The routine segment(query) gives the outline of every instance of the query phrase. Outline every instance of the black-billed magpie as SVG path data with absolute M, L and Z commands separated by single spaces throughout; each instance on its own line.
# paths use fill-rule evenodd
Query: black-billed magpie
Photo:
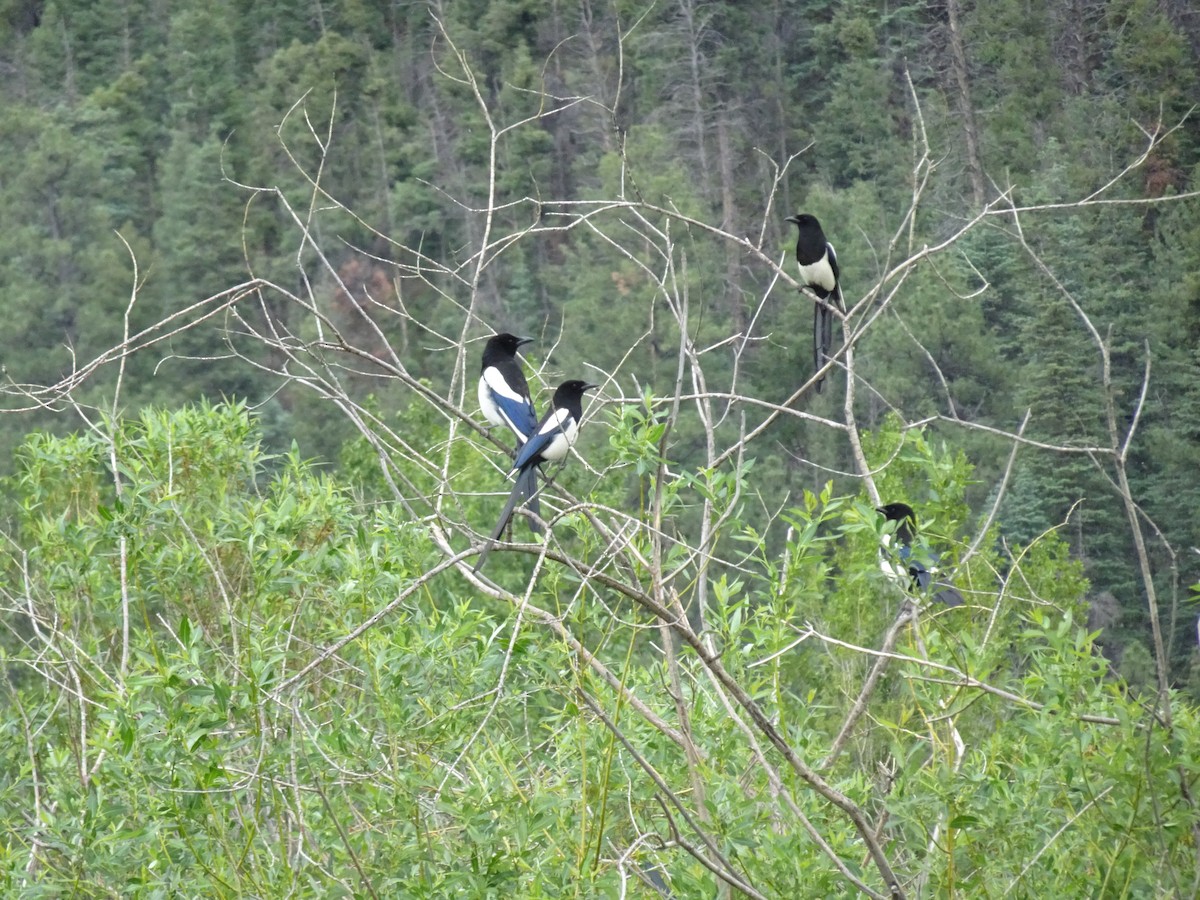
M 788 217 L 786 221 L 796 224 L 798 228 L 796 255 L 802 285 L 811 289 L 823 301 L 834 303 L 839 310 L 844 313 L 845 308 L 840 286 L 840 275 L 834 247 L 827 240 L 818 220 L 810 214 L 801 213 Z M 821 369 L 830 358 L 834 315 L 822 302 L 814 305 L 814 365 L 816 370 Z M 821 392 L 824 376 L 814 384 L 815 392 Z
M 929 595 L 931 587 L 937 589 L 931 598 L 950 607 L 961 606 L 964 601 L 960 592 L 951 585 L 935 581 L 937 559 L 926 552 L 918 556 L 913 549 L 917 521 L 915 511 L 907 503 L 888 503 L 876 510 L 889 521 L 898 523 L 893 533 L 883 535 L 880 553 L 880 566 L 885 575 L 910 593 L 919 596 Z M 930 562 L 928 568 L 923 560 Z
M 582 400 L 584 392 L 599 386 L 579 380 L 568 380 L 559 385 L 554 394 L 552 405 L 518 453 L 511 472 L 515 475 L 515 482 L 498 522 L 480 553 L 474 568 L 475 573 L 481 569 L 493 544 L 504 530 L 519 502 L 535 499 L 538 490 L 537 477 L 538 468 L 544 461 L 562 461 L 575 440 L 582 415 Z M 537 534 L 542 528 L 535 518 L 530 520 L 530 528 Z
M 519 346 L 532 342 L 532 338 L 519 338 L 509 333 L 500 333 L 489 339 L 485 345 L 478 388 L 478 399 L 483 416 L 492 424 L 509 428 L 518 439 L 518 447 L 527 440 L 538 424 L 538 418 L 533 406 L 527 381 L 516 357 Z

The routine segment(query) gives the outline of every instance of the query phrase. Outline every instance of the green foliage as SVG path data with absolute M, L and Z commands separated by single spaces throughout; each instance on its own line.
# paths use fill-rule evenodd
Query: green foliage
M 570 883 L 598 896 L 614 896 L 623 878 L 612 850 L 663 824 L 652 783 L 577 697 L 609 691 L 532 609 L 551 609 L 619 672 L 622 684 L 670 721 L 677 712 L 662 684 L 662 660 L 628 607 L 610 617 L 616 598 L 594 584 L 596 602 L 575 603 L 576 584 L 548 568 L 523 610 L 470 596 L 451 574 L 427 576 L 440 557 L 425 527 L 391 507 L 359 504 L 345 485 L 293 454 L 271 461 L 244 406 L 199 406 L 112 423 L 93 437 L 30 437 L 9 488 L 20 508 L 4 568 L 3 595 L 24 600 L 5 613 L 6 716 L 0 754 L 11 777 L 0 797 L 0 818 L 11 837 L 0 856 L 0 880 L 9 894 L 104 894 L 114 885 L 149 893 L 360 895 L 364 877 L 379 896 L 556 896 Z M 1180 806 L 1164 821 L 1180 773 L 1195 773 L 1196 712 L 1179 703 L 1172 732 L 1164 733 L 1109 673 L 1077 615 L 1085 586 L 1053 535 L 1013 553 L 1006 572 L 994 552 L 954 575 L 971 599 L 965 608 L 929 612 L 903 636 L 872 712 L 826 777 L 849 798 L 887 810 L 890 852 L 907 879 L 922 871 L 931 891 L 968 893 L 987 885 L 1040 896 L 1073 895 L 1098 882 L 1138 895 L 1186 875 L 1194 812 Z M 813 635 L 796 642 L 804 622 L 851 645 L 873 642 L 895 605 L 875 566 L 879 519 L 862 500 L 827 489 L 781 515 L 782 554 L 733 506 L 726 524 L 743 562 L 713 579 L 708 624 L 728 668 L 802 756 L 816 763 L 826 752 L 869 658 Z M 845 894 L 846 884 L 801 830 L 774 827 L 769 785 L 722 703 L 698 682 L 688 703 L 711 832 L 748 878 L 779 896 Z M 891 496 L 919 482 L 931 486 L 920 505 L 940 545 L 961 527 L 965 461 L 895 429 L 872 436 L 868 451 L 894 460 L 884 473 Z M 683 752 L 623 704 L 600 700 L 633 745 L 689 804 Z M 658 866 L 679 896 L 711 892 L 711 876 L 687 854 L 650 843 L 634 854 L 642 866 Z M 835 853 L 860 853 L 849 823 L 790 774 L 783 784 Z M 614 425 L 614 450 L 629 463 L 655 458 L 662 434 L 651 410 L 624 410 Z M 758 487 L 756 469 L 700 473 L 678 479 L 719 506 Z M 932 663 L 977 677 L 992 689 L 984 691 Z M 409 419 L 410 434 L 439 426 Z
M 905 597 L 877 570 L 880 522 L 863 493 L 842 427 L 840 371 L 727 462 L 711 464 L 808 373 L 810 311 L 770 270 L 792 250 L 784 213 L 816 212 L 837 244 L 847 299 L 856 303 L 908 255 L 941 243 L 970 211 L 962 104 L 973 105 L 987 183 L 1024 206 L 1089 197 L 1196 103 L 1196 31 L 1185 15 L 1155 2 L 959 4 L 967 84 L 948 65 L 946 9 L 929 4 L 541 4 L 518 0 L 426 4 L 106 3 L 0 3 L 0 290 L 9 317 L 0 348 L 9 414 L 0 424 L 9 516 L 2 575 L 5 683 L 0 883 L 10 895 L 363 895 L 488 896 L 634 895 L 638 866 L 660 865 L 677 897 L 713 894 L 713 875 L 677 846 L 657 789 L 582 697 L 597 700 L 746 877 L 775 896 L 843 896 L 850 885 L 780 803 L 789 797 L 853 874 L 876 885 L 855 829 L 786 765 L 770 780 L 694 650 L 664 631 L 639 598 L 680 610 L 807 764 L 825 759 Z M 903 631 L 867 711 L 823 776 L 872 816 L 912 893 L 1035 896 L 1186 894 L 1191 885 L 1197 762 L 1195 604 L 1182 596 L 1199 575 L 1200 221 L 1194 199 L 1023 212 L 1020 232 L 1054 279 L 1014 240 L 1015 219 L 992 212 L 958 243 L 888 283 L 844 333 L 888 307 L 857 340 L 857 414 L 879 493 L 917 507 L 924 540 L 968 599 L 963 609 L 927 608 Z M 511 547 L 491 557 L 492 593 L 441 564 L 486 533 L 506 491 L 504 449 L 457 418 L 466 374 L 447 360 L 467 329 L 537 333 L 535 393 L 582 368 L 612 374 L 609 408 L 593 416 L 578 448 L 590 464 L 551 468 L 549 549 L 603 568 L 625 588 Z M 1143 585 L 1106 454 L 1052 452 L 995 438 L 1031 411 L 1027 439 L 1080 449 L 1110 445 L 1097 349 L 1066 291 L 1110 346 L 1118 443 L 1141 405 L 1127 470 L 1147 531 L 1172 681 L 1191 698 L 1172 702 L 1172 729 L 1151 720 L 1160 686 Z M 123 360 L 119 401 L 110 364 L 64 395 L 29 396 L 121 342 L 127 306 L 134 333 L 254 276 L 277 285 Z M 1172 197 L 1195 189 L 1200 133 L 1188 118 L 1103 196 L 1123 202 Z M 580 645 L 659 718 L 696 736 L 693 759 L 589 667 Z M 973 540 L 1006 472 L 1008 489 L 987 532 Z M 266 320 L 280 344 L 263 348 L 244 332 Z M 347 405 L 312 387 L 326 374 L 346 391 Z M 924 205 L 902 219 L 918 184 Z

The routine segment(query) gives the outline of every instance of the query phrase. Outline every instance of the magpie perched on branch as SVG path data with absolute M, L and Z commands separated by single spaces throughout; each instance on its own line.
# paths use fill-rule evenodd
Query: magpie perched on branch
M 509 428 L 518 439 L 518 447 L 525 442 L 537 426 L 538 418 L 533 405 L 527 381 L 516 357 L 519 346 L 532 342 L 532 338 L 520 338 L 508 333 L 499 333 L 488 340 L 483 351 L 481 373 L 478 385 L 478 401 L 484 417 L 492 424 Z
M 838 264 L 834 247 L 827 240 L 818 220 L 810 214 L 800 213 L 785 219 L 798 227 L 796 255 L 802 285 L 811 289 L 821 301 L 814 305 L 814 367 L 819 371 L 831 357 L 833 315 L 825 303 L 834 303 L 837 309 L 844 313 L 845 307 L 840 286 Z M 824 379 L 823 375 L 814 385 L 816 392 L 820 393 Z
M 930 555 L 927 550 L 918 554 L 914 552 L 913 545 L 916 540 L 916 516 L 912 506 L 898 502 L 888 504 L 877 509 L 889 522 L 897 522 L 894 532 L 883 534 L 880 551 L 880 566 L 884 574 L 911 594 L 918 596 L 928 596 L 931 588 L 938 589 L 932 595 L 933 599 L 950 607 L 961 606 L 964 601 L 961 593 L 950 584 L 935 581 L 937 557 Z
M 519 503 L 535 499 L 538 490 L 537 475 L 539 467 L 545 461 L 562 461 L 575 440 L 582 415 L 582 400 L 584 392 L 599 386 L 579 380 L 568 380 L 559 385 L 554 394 L 552 405 L 518 453 L 512 468 L 515 482 L 498 522 L 479 555 L 473 571 L 480 571 L 493 544 L 504 530 Z M 531 530 L 540 534 L 541 526 L 535 518 L 530 521 Z

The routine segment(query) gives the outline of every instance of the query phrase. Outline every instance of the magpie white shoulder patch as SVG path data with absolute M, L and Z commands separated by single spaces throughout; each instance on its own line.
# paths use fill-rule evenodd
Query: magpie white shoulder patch
M 524 398 L 510 387 L 501 374 L 495 367 L 488 367 L 482 372 L 482 377 L 490 389 L 497 394 L 511 400 L 519 402 L 524 402 Z

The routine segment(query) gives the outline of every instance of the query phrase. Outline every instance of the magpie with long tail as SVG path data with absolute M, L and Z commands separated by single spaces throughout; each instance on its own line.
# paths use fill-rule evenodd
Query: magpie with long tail
M 535 500 L 538 489 L 537 474 L 542 463 L 549 461 L 562 461 L 575 440 L 582 417 L 582 400 L 585 392 L 599 386 L 579 380 L 567 380 L 556 389 L 551 407 L 543 417 L 517 455 L 510 474 L 515 476 L 514 485 L 497 523 L 480 553 L 474 568 L 475 573 L 480 571 L 492 546 L 507 526 L 519 503 Z M 536 517 L 530 519 L 531 530 L 540 534 L 541 526 Z
M 796 257 L 802 286 L 810 288 L 822 302 L 814 304 L 814 367 L 818 372 L 831 357 L 834 314 L 825 303 L 831 303 L 842 313 L 846 311 L 840 284 L 840 274 L 834 246 L 828 242 L 817 218 L 811 214 L 800 213 L 785 219 L 798 227 Z M 824 379 L 823 375 L 814 385 L 815 391 L 820 394 Z
M 913 507 L 901 502 L 887 504 L 877 509 L 887 521 L 896 523 L 894 530 L 882 535 L 880 551 L 880 566 L 885 575 L 909 593 L 919 597 L 932 596 L 932 599 L 949 607 L 962 606 L 964 601 L 960 592 L 950 584 L 934 579 L 938 574 L 937 557 L 930 554 L 927 549 L 918 545 L 919 552 L 915 552 L 917 519 Z

